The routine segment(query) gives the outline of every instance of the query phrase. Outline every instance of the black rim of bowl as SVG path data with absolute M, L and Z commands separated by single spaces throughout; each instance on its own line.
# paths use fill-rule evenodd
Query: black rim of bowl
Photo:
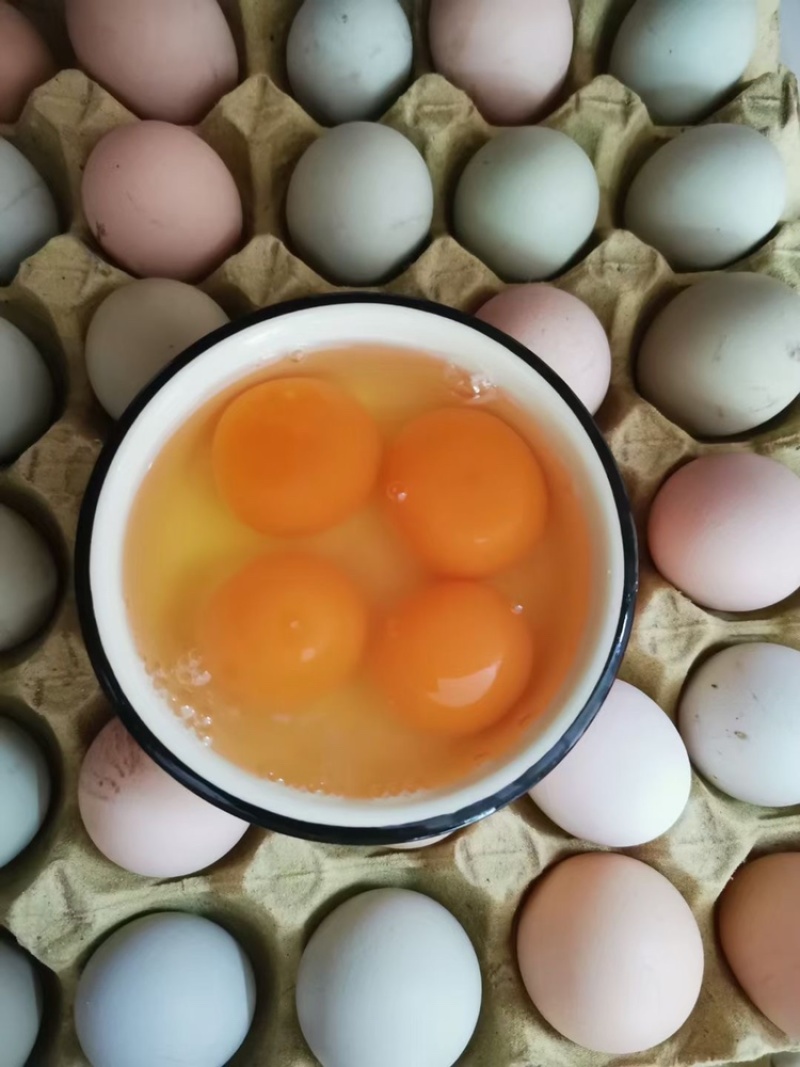
M 635 526 L 627 493 L 616 463 L 592 417 L 558 375 L 529 350 L 500 331 L 467 314 L 432 301 L 371 293 L 341 293 L 298 299 L 277 304 L 242 317 L 196 342 L 169 364 L 139 394 L 112 429 L 90 477 L 80 511 L 75 548 L 75 582 L 79 620 L 89 657 L 102 689 L 130 733 L 150 757 L 171 776 L 205 800 L 246 821 L 283 834 L 326 843 L 350 845 L 393 845 L 448 834 L 482 819 L 519 798 L 550 772 L 579 740 L 599 710 L 615 678 L 630 635 L 638 583 L 638 556 Z M 146 726 L 122 690 L 104 650 L 94 610 L 89 567 L 95 513 L 106 476 L 118 448 L 140 413 L 165 383 L 190 362 L 225 339 L 259 322 L 303 310 L 334 304 L 385 304 L 405 307 L 448 318 L 488 336 L 537 372 L 569 406 L 595 449 L 612 490 L 619 522 L 624 558 L 623 588 L 614 638 L 603 669 L 586 704 L 553 747 L 518 778 L 492 794 L 455 811 L 422 820 L 394 826 L 355 827 L 315 823 L 280 815 L 242 800 L 222 790 L 180 761 Z

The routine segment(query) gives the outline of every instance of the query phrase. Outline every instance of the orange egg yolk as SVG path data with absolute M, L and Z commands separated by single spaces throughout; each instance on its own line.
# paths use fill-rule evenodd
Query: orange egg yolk
M 368 624 L 367 609 L 357 587 L 346 574 L 326 559 L 303 553 L 278 553 L 259 557 L 221 584 L 210 596 L 198 619 L 197 640 L 201 664 L 223 691 L 246 708 L 268 712 L 318 699 L 347 682 L 362 658 Z
M 404 427 L 389 448 L 383 472 L 383 490 L 391 518 L 415 553 L 435 572 L 450 577 L 481 577 L 491 575 L 521 559 L 533 546 L 545 526 L 547 514 L 547 491 L 543 473 L 530 448 L 518 433 L 493 414 L 461 408 L 444 408 L 418 416 Z
M 381 443 L 377 425 L 363 407 L 342 389 L 319 378 L 287 378 L 268 381 L 248 389 L 229 404 L 217 424 L 212 443 L 213 470 L 218 491 L 239 519 L 262 533 L 283 536 L 316 533 L 342 521 L 364 504 L 376 481 L 380 461 Z
M 530 679 L 533 655 L 532 639 L 524 619 L 513 611 L 512 605 L 491 587 L 468 581 L 443 581 L 431 585 L 402 603 L 385 621 L 373 651 L 376 678 L 394 712 L 415 728 L 455 736 L 478 732 L 501 719 L 521 697 Z

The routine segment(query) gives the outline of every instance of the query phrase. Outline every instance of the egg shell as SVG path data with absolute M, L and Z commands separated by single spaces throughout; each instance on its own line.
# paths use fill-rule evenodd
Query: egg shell
M 412 143 L 399 132 L 376 123 L 352 122 L 327 131 L 307 149 L 294 170 L 289 185 L 286 208 L 288 229 L 298 253 L 327 277 L 343 284 L 364 285 L 375 283 L 397 270 L 417 252 L 430 230 L 433 208 L 433 187 L 426 163 Z
M 779 462 L 756 454 L 730 453 L 700 457 L 682 467 L 663 484 L 653 503 L 648 520 L 648 543 L 653 562 L 664 577 L 698 604 L 715 610 L 729 612 L 755 611 L 777 603 L 800 587 L 800 555 L 796 533 L 800 527 L 800 478 Z
M 211 805 L 178 783 L 153 762 L 116 719 L 106 725 L 91 745 L 82 763 L 78 791 L 78 801 L 83 824 L 96 847 L 111 861 L 131 872 L 149 877 L 167 878 L 187 876 L 215 864 L 238 843 L 248 828 L 248 824 Z
M 800 803 L 800 780 L 796 771 L 800 763 L 800 719 L 797 713 L 798 694 L 800 690 L 800 652 L 782 645 L 755 642 L 730 646 L 708 659 L 689 680 L 680 703 L 680 729 L 694 766 L 713 784 L 732 797 L 754 804 L 775 807 L 786 807 Z
M 590 237 L 599 211 L 599 189 L 594 167 L 585 152 L 566 134 L 544 127 L 530 127 L 500 132 L 472 157 L 458 182 L 454 203 L 454 226 L 457 239 L 504 280 L 520 282 L 542 280 L 562 270 Z
M 56 73 L 56 65 L 48 47 L 37 30 L 24 14 L 8 3 L 0 1 L 0 123 L 13 123 L 17 121 L 29 96 L 35 88 L 47 81 Z
M 0 464 L 11 461 L 37 440 L 49 425 L 54 410 L 54 389 L 52 377 L 40 353 L 30 340 L 16 326 L 0 317 Z
M 91 956 L 78 982 L 75 1001 L 75 1024 L 81 1047 L 92 1067 L 224 1067 L 240 1046 L 251 1027 L 255 1009 L 255 982 L 251 963 L 235 939 L 219 925 L 199 916 L 176 912 L 161 912 L 137 918 L 112 933 Z
M 386 888 L 367 891 L 349 899 L 324 919 L 307 944 L 300 963 L 296 989 L 297 1013 L 303 1034 L 322 1067 L 406 1067 L 450 1067 L 460 1057 L 476 1026 L 481 1005 L 481 974 L 475 950 L 462 927 L 446 909 L 427 896 L 404 889 Z
M 305 0 L 292 23 L 287 43 L 287 71 L 293 94 L 304 108 L 319 121 L 331 124 L 377 118 L 399 95 L 410 79 L 413 59 L 413 44 L 408 18 L 397 0 Z
M 685 289 L 659 313 L 644 335 L 636 366 L 638 390 L 664 414 L 692 434 L 707 437 L 719 437 L 749 431 L 775 417 L 800 395 L 800 295 L 770 276 L 740 272 L 712 278 Z
M 46 622 L 55 605 L 58 583 L 58 575 L 51 551 L 42 537 L 27 520 L 6 505 L 0 504 L 0 652 L 8 651 L 34 636 Z
M 600 845 L 615 848 L 636 846 L 652 840 L 667 832 L 684 812 L 691 790 L 691 770 L 685 746 L 669 717 L 644 692 L 618 679 L 591 726 L 564 759 L 529 793 L 534 802 L 556 824 L 575 837 Z
M 88 376 L 96 396 L 110 416 L 118 418 L 143 387 L 174 358 L 196 341 L 228 322 L 228 317 L 214 301 L 199 289 L 171 279 L 154 278 L 135 281 L 116 290 L 104 300 L 93 316 L 86 338 L 85 353 Z
M 429 17 L 429 41 L 435 68 L 472 98 L 486 120 L 497 125 L 515 125 L 531 122 L 553 106 L 564 82 L 571 58 L 573 42 L 572 14 L 568 0 L 432 0 Z
M 0 1050 L 0 1067 L 25 1067 L 36 1042 L 42 1019 L 42 999 L 40 981 L 33 960 L 14 944 L 5 939 L 0 939 L 0 1032 L 2 1039 Z
M 45 183 L 27 159 L 7 140 L 0 138 L 0 284 L 7 284 L 12 280 L 22 262 L 42 248 L 60 229 L 55 203 Z
M 549 1023 L 564 1036 L 590 1050 L 617 1056 L 640 1052 L 661 1043 L 677 1031 L 691 1014 L 700 992 L 704 965 L 702 940 L 690 908 L 676 888 L 654 869 L 630 857 L 611 853 L 589 853 L 562 861 L 536 881 L 522 909 L 517 932 L 517 952 L 522 979 L 533 1003 Z
M 620 25 L 611 53 L 609 72 L 635 91 L 645 103 L 654 122 L 667 125 L 682 125 L 697 121 L 722 103 L 744 74 L 757 44 L 758 17 L 756 0 L 637 0 Z
M 89 226 L 102 249 L 132 273 L 187 281 L 206 276 L 234 251 L 242 234 L 242 204 L 233 178 L 218 154 L 192 131 L 163 122 L 148 121 L 121 126 L 104 135 L 87 160 L 82 182 L 83 207 Z
M 636 175 L 627 194 L 624 212 L 625 227 L 663 254 L 676 270 L 706 270 L 722 267 L 746 255 L 768 236 L 779 220 L 786 205 L 786 171 L 779 152 L 767 138 L 748 126 L 733 124 L 711 124 L 683 132 L 656 151 Z
M 80 65 L 140 117 L 186 124 L 198 122 L 222 96 L 234 88 L 238 79 L 238 58 L 232 34 L 217 0 L 88 0 L 66 0 L 66 16 L 69 36 Z
M 800 898 L 800 852 L 770 854 L 747 864 L 738 870 L 720 898 L 718 916 L 720 942 L 728 964 L 748 997 L 767 1018 L 794 1041 L 800 1040 L 800 914 L 797 903 Z
M 4 716 L 0 716 L 0 869 L 20 855 L 33 840 L 41 828 L 47 815 L 51 796 L 51 781 L 46 761 L 38 745 L 29 734 L 14 721 Z
M 611 372 L 611 354 L 607 336 L 596 315 L 584 302 L 567 292 L 545 284 L 510 287 L 488 301 L 476 313 L 476 317 L 496 327 L 524 345 L 555 371 L 567 384 L 593 415 L 599 408 L 608 390 Z

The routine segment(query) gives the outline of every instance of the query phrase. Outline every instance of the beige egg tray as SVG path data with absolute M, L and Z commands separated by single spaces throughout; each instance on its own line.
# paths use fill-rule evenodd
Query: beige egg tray
M 546 1025 L 525 996 L 513 955 L 513 917 L 528 886 L 550 863 L 588 847 L 559 832 L 527 799 L 430 849 L 406 852 L 321 846 L 252 828 L 233 853 L 203 875 L 169 882 L 143 879 L 117 869 L 96 852 L 82 828 L 75 799 L 81 757 L 109 713 L 82 646 L 68 571 L 81 495 L 109 424 L 88 388 L 81 347 L 92 313 L 104 297 L 128 278 L 97 255 L 80 210 L 80 175 L 91 148 L 106 131 L 134 118 L 106 92 L 78 71 L 66 69 L 35 93 L 17 126 L 5 131 L 47 179 L 61 206 L 66 232 L 23 265 L 13 284 L 0 290 L 0 311 L 38 342 L 64 384 L 60 417 L 42 439 L 0 476 L 0 499 L 27 513 L 49 536 L 63 565 L 65 592 L 57 616 L 43 638 L 0 660 L 0 704 L 44 738 L 59 776 L 56 797 L 44 832 L 21 858 L 0 873 L 0 921 L 50 972 L 46 1025 L 33 1062 L 64 1067 L 84 1065 L 71 1020 L 76 976 L 95 946 L 116 926 L 145 911 L 186 908 L 218 919 L 242 939 L 255 964 L 260 994 L 254 1030 L 232 1063 L 246 1067 L 306 1067 L 314 1062 L 300 1035 L 294 1012 L 294 980 L 302 946 L 321 916 L 349 893 L 376 885 L 406 886 L 432 894 L 459 917 L 477 948 L 484 977 L 484 1004 L 478 1029 L 461 1062 L 467 1067 L 586 1067 L 613 1062 L 564 1041 Z M 596 235 L 584 259 L 557 281 L 595 309 L 610 337 L 615 362 L 610 393 L 598 416 L 628 485 L 641 530 L 656 487 L 674 467 L 694 455 L 733 448 L 769 454 L 800 473 L 800 405 L 755 437 L 701 446 L 638 397 L 632 379 L 633 354 L 643 326 L 665 299 L 702 276 L 675 276 L 659 255 L 616 226 L 626 182 L 653 148 L 678 131 L 653 128 L 639 99 L 601 71 L 615 29 L 632 0 L 575 0 L 577 42 L 566 103 L 545 121 L 571 135 L 590 155 L 600 176 L 602 200 Z M 249 77 L 204 120 L 199 132 L 223 157 L 240 185 L 248 221 L 248 242 L 201 286 L 234 317 L 276 301 L 333 289 L 287 248 L 281 212 L 292 165 L 321 130 L 287 94 L 281 58 L 295 1 L 242 0 L 229 8 Z M 631 852 L 673 880 L 694 909 L 706 944 L 706 976 L 697 1010 L 677 1035 L 663 1046 L 625 1061 L 637 1067 L 747 1061 L 787 1047 L 786 1039 L 745 1000 L 720 957 L 713 931 L 713 904 L 735 868 L 753 852 L 800 846 L 800 815 L 753 808 L 725 798 L 695 776 L 689 808 L 668 836 Z M 430 70 L 424 35 L 425 3 L 414 4 L 417 79 L 383 119 L 412 138 L 430 165 L 437 191 L 433 237 L 417 261 L 385 288 L 471 310 L 503 286 L 486 267 L 458 245 L 448 230 L 448 209 L 455 180 L 467 159 L 492 133 L 466 97 Z M 622 673 L 673 714 L 686 671 L 712 648 L 758 637 L 800 647 L 800 597 L 756 615 L 726 618 L 702 611 L 662 581 L 643 552 L 639 614 Z M 786 219 L 764 247 L 732 269 L 761 270 L 800 289 L 800 131 L 796 80 L 777 66 L 777 0 L 763 0 L 761 44 L 739 94 L 715 117 L 750 124 L 773 139 L 791 171 L 792 191 Z M 71 62 L 59 2 L 31 0 L 21 3 L 49 37 L 63 66 Z

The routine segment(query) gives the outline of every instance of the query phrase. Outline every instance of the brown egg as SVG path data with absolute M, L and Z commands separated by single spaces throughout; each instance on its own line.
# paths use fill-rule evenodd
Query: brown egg
M 89 225 L 100 246 L 124 268 L 135 274 L 189 281 L 209 275 L 235 248 L 242 234 L 242 205 L 233 177 L 215 151 L 191 131 L 164 122 L 147 121 L 120 127 L 107 134 L 95 147 L 85 167 L 82 185 L 83 208 Z
M 13 123 L 18 119 L 31 92 L 38 86 L 50 79 L 56 72 L 56 65 L 48 47 L 36 29 L 22 13 L 8 3 L 0 1 L 0 122 Z
M 738 871 L 721 896 L 718 914 L 720 942 L 728 963 L 747 995 L 768 1019 L 794 1040 L 800 1040 L 800 876 L 800 853 L 781 853 L 763 857 L 747 864 Z
M 702 982 L 704 961 L 701 937 L 689 906 L 674 886 L 650 866 L 626 856 L 612 853 L 589 853 L 565 860 L 539 878 L 523 906 L 517 933 L 518 960 L 523 981 L 535 1006 L 555 1029 L 576 1043 L 596 1052 L 621 1055 L 643 1051 L 663 1042 L 682 1026 L 694 1008 Z
M 231 31 L 216 0 L 65 0 L 68 32 L 78 59 L 87 72 L 142 118 L 160 119 L 183 124 L 198 122 L 223 95 L 235 87 L 238 79 L 238 58 Z

